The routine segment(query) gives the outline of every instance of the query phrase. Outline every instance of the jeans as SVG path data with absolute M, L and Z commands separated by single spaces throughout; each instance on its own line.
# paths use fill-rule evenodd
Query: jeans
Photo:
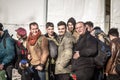
M 33 67 L 34 72 L 33 76 L 33 80 L 46 80 L 46 77 L 45 70 L 41 71 L 37 70 L 34 68 Z
M 46 78 L 45 71 L 38 71 L 38 74 L 40 78 L 40 80 L 46 80 Z

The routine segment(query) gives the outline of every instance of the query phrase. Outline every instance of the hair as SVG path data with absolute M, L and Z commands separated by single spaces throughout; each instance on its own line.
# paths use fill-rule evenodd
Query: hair
M 100 33 L 104 33 L 103 32 L 99 26 L 96 26 L 96 28 L 95 26 L 93 30 L 95 30 L 94 35 L 95 33 L 96 38 Z
M 33 22 L 29 24 L 29 28 L 30 30 L 32 25 L 35 26 L 36 25 L 37 26 L 39 25 L 35 22 Z
M 67 24 L 63 21 L 59 21 L 61 22 L 58 22 L 57 26 L 59 26 L 64 25 L 65 27 L 66 28 L 67 28 L 66 25 Z
M 89 21 L 88 20 L 85 24 L 85 26 L 88 25 L 90 27 L 94 27 L 94 26 L 93 22 Z
M 69 18 L 67 22 L 67 27 L 69 22 L 72 23 L 73 27 L 74 27 L 73 30 L 75 29 L 76 21 L 73 17 Z
M 82 21 L 80 21 L 75 24 L 77 24 L 82 23 L 84 26 L 85 28 L 85 23 Z
M 3 26 L 1 22 L 0 25 L 0 31 L 3 31 Z
M 54 24 L 51 22 L 47 22 L 46 24 L 46 28 L 50 27 L 54 27 Z
M 119 33 L 117 28 L 111 28 L 108 32 L 108 36 L 111 35 L 117 37 L 119 37 Z
M 102 29 L 98 26 L 94 27 L 94 30 L 100 30 Z

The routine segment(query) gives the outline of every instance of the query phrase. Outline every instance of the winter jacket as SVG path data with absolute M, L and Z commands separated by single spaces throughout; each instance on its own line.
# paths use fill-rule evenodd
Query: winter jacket
M 120 38 L 115 38 L 117 39 L 113 39 L 110 43 L 111 52 L 111 56 L 109 60 L 108 61 L 106 68 L 106 73 L 111 74 L 117 74 L 115 70 L 115 68 L 116 64 L 120 64 Z
M 80 36 L 75 46 L 75 50 L 73 51 L 79 51 L 80 57 L 77 59 L 72 59 L 72 69 L 73 71 L 77 71 L 81 69 L 87 68 L 91 68 L 89 67 L 94 68 L 95 64 L 94 63 L 94 58 L 97 54 L 97 42 L 96 37 L 95 39 L 92 35 L 91 36 L 89 32 L 84 33 L 86 34 Z
M 2 36 L 1 38 L 0 36 L 0 64 L 2 64 L 6 65 L 10 63 L 11 63 L 15 56 L 14 43 L 14 41 L 10 36 L 7 30 L 5 30 L 3 35 Z
M 48 41 L 46 37 L 42 35 L 38 38 L 38 39 L 36 43 L 34 44 L 36 45 L 31 46 L 33 45 L 29 45 L 28 48 L 28 52 L 31 56 L 31 60 L 30 61 L 31 65 L 35 66 L 34 65 L 44 64 L 44 66 L 46 62 L 49 54 L 48 47 Z
M 76 41 L 79 39 L 79 35 L 75 30 L 72 35 L 74 36 Z
M 73 49 L 72 51 L 73 47 L 73 38 L 70 34 L 66 32 L 64 36 L 63 35 L 62 39 L 58 38 L 59 45 L 58 50 L 58 55 L 55 68 L 55 74 L 59 74 L 70 73 L 71 71 L 71 62 L 70 64 L 72 56 L 72 53 Z
M 53 38 L 49 37 L 47 33 L 44 35 L 46 36 L 48 40 L 49 52 L 50 55 L 49 56 L 50 58 L 54 58 L 54 60 L 57 56 L 58 52 L 58 45 L 59 45 L 57 41 L 57 37 L 58 37 L 56 33 L 54 31 L 54 35 L 53 33 L 54 37 Z
M 24 59 L 27 60 L 27 56 L 28 52 L 26 47 L 25 49 L 25 45 L 24 47 L 23 43 L 21 43 L 21 42 L 16 40 L 16 46 L 15 44 L 16 48 L 16 52 L 15 63 L 15 68 L 17 68 L 18 70 L 20 61 Z

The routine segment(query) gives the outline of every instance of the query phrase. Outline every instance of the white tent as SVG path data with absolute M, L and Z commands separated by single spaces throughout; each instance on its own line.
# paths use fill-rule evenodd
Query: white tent
M 120 10 L 119 12 L 120 8 L 120 0 L 111 0 L 111 28 L 114 27 L 114 28 L 118 28 L 120 34 Z
M 19 27 L 25 27 L 29 33 L 29 25 L 27 25 L 31 22 L 35 22 L 34 21 L 38 23 L 42 32 L 45 33 L 45 23 L 48 21 L 53 22 L 55 26 L 55 30 L 57 33 L 57 24 L 59 21 L 63 21 L 67 22 L 67 21 L 70 17 L 74 17 L 76 20 L 77 21 L 90 21 L 94 22 L 95 27 L 96 26 L 100 26 L 102 29 L 103 31 L 105 28 L 105 0 L 0 0 L 0 22 L 4 24 L 5 28 L 9 30 L 10 34 L 15 34 L 15 32 L 14 30 Z M 118 27 L 120 24 L 120 20 L 119 3 L 120 5 L 119 0 L 112 0 L 111 5 L 111 26 L 114 27 L 112 26 Z

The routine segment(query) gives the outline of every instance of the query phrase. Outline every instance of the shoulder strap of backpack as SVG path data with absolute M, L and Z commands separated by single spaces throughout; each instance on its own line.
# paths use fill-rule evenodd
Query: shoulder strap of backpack
M 8 35 L 4 35 L 3 40 L 3 45 L 6 50 L 6 38 L 8 38 L 9 37 L 13 39 L 12 36 Z
M 11 36 L 7 36 L 6 33 L 3 38 L 3 45 L 6 50 L 6 38 Z
M 6 38 L 3 38 L 3 45 L 6 50 Z

